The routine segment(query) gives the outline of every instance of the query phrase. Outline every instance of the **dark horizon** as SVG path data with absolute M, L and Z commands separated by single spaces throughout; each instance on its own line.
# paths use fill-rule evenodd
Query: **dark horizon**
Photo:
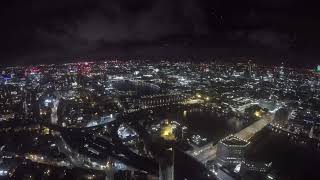
M 1 64 L 0 67 L 4 68 L 7 67 L 23 66 L 27 67 L 28 66 L 49 65 L 53 64 L 56 65 L 70 63 L 98 62 L 111 61 L 116 60 L 124 62 L 133 61 L 148 61 L 152 63 L 156 63 L 161 61 L 178 62 L 204 63 L 216 62 L 225 64 L 232 63 L 247 63 L 250 61 L 255 64 L 259 65 L 268 66 L 279 66 L 283 65 L 286 67 L 293 68 L 310 69 L 314 69 L 320 64 L 315 61 L 307 64 L 296 62 L 292 63 L 291 59 L 286 59 L 279 57 L 274 58 L 274 57 L 267 57 L 262 58 L 251 56 L 252 57 L 246 56 L 236 56 L 232 57 L 224 56 L 96 56 L 92 57 L 86 56 L 81 57 L 59 58 L 51 58 L 39 59 L 36 61 L 31 61 L 13 62 L 6 64 Z

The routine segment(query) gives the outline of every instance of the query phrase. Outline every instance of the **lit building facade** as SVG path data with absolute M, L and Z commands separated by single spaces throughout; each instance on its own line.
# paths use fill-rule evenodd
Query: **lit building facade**
M 231 135 L 219 141 L 217 151 L 217 165 L 221 167 L 223 166 L 227 167 L 230 166 L 234 166 L 241 163 L 244 158 L 244 153 L 246 149 L 250 143 L 235 136 Z

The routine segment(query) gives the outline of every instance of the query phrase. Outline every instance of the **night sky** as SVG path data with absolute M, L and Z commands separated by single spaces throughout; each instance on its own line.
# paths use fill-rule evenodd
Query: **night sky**
M 56 63 L 80 60 L 99 60 L 105 57 L 113 58 L 117 57 L 127 59 L 140 57 L 145 58 L 161 58 L 166 57 L 180 60 L 189 59 L 197 60 L 217 57 L 224 60 L 252 59 L 257 62 L 264 63 L 279 63 L 283 61 L 292 65 L 313 65 L 319 62 L 320 54 L 320 24 L 317 5 L 313 0 L 63 0 L 24 0 L 9 0 L 5 2 L 1 2 L 0 11 L 1 24 L 0 33 L 1 40 L 0 59 L 2 65 L 42 63 Z

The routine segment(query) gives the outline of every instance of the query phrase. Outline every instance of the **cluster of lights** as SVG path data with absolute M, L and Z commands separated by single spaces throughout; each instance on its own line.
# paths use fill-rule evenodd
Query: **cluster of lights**
M 226 137 L 221 140 L 220 139 L 220 143 L 221 143 L 226 146 L 229 147 L 247 147 L 250 143 L 250 142 L 246 140 L 239 137 L 232 135 L 230 135 Z M 225 143 L 227 141 L 231 141 L 229 140 L 234 140 L 241 141 L 245 143 L 244 145 L 233 145 Z
M 254 114 L 257 118 L 261 118 L 262 116 L 262 111 L 260 110 L 256 111 L 255 112 Z
M 168 141 L 175 141 L 176 139 L 176 138 L 173 131 L 174 131 L 174 128 L 172 124 L 168 123 L 163 126 L 165 127 L 162 127 L 160 136 L 164 139 Z
M 0 176 L 5 176 L 9 173 L 8 172 L 7 170 L 0 170 Z
M 245 160 L 244 160 L 240 163 L 245 165 L 250 169 L 256 171 L 263 172 L 267 172 L 270 167 L 271 167 L 272 163 L 262 163 L 252 162 Z

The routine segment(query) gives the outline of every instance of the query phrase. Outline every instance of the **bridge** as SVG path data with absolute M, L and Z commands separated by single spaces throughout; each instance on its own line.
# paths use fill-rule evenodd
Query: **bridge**
M 235 134 L 234 135 L 242 139 L 246 140 L 250 140 L 255 134 L 261 130 L 272 121 L 274 114 L 268 113 L 270 114 L 265 115 L 259 120 Z M 192 156 L 200 162 L 204 164 L 208 161 L 215 159 L 217 150 L 217 144 L 215 145 L 214 146 L 212 142 L 208 143 L 208 144 L 198 148 L 196 148 L 191 151 L 187 151 L 188 154 Z

